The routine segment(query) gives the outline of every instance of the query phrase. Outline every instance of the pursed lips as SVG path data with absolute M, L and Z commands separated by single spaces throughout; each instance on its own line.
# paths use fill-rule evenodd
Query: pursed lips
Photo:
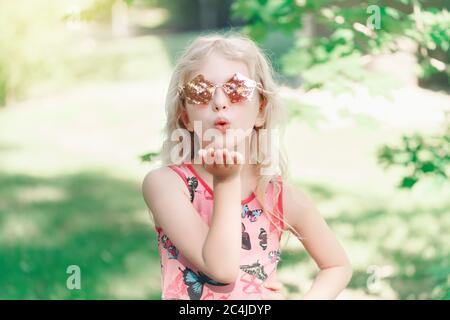
M 218 118 L 214 123 L 214 127 L 218 129 L 223 132 L 225 132 L 230 126 L 230 121 L 228 119 L 224 118 Z

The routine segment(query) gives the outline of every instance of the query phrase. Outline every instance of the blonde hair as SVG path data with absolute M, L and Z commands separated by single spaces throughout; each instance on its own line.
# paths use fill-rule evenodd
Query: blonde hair
M 182 112 L 185 107 L 184 102 L 178 91 L 179 87 L 188 81 L 194 72 L 206 57 L 213 52 L 218 52 L 230 60 L 243 62 L 247 65 L 251 78 L 261 83 L 264 89 L 262 94 L 265 104 L 264 112 L 265 122 L 263 126 L 255 130 L 259 137 L 259 129 L 278 129 L 280 140 L 284 133 L 284 125 L 286 121 L 286 113 L 277 94 L 277 86 L 273 78 L 274 71 L 262 49 L 257 46 L 252 40 L 242 35 L 234 33 L 217 34 L 202 35 L 193 40 L 181 55 L 175 67 L 170 81 L 165 104 L 167 121 L 164 131 L 164 139 L 160 157 L 164 165 L 172 164 L 170 155 L 172 150 L 180 142 L 172 141 L 171 136 L 175 129 L 186 129 L 182 119 Z M 278 166 L 272 175 L 259 175 L 255 194 L 257 199 L 261 204 L 271 223 L 282 233 L 279 226 L 280 221 L 285 223 L 277 206 L 277 201 L 268 204 L 265 196 L 270 182 L 274 184 L 273 200 L 279 198 L 281 190 L 281 184 L 277 177 L 280 177 L 284 182 L 287 177 L 287 156 L 284 148 L 281 143 L 278 152 Z M 261 170 L 261 163 L 266 163 L 267 154 L 258 153 L 257 166 Z M 191 131 L 191 142 L 194 142 L 195 136 Z M 191 160 L 195 156 L 191 150 Z M 270 140 L 268 145 L 273 145 Z M 270 133 L 267 138 L 271 138 Z

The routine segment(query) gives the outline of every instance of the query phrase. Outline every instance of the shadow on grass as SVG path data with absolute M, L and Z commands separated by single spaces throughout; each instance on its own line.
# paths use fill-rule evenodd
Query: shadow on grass
M 295 252 L 286 250 L 285 249 L 282 253 L 282 258 L 279 263 L 279 265 L 278 265 L 280 269 L 301 263 L 313 263 L 313 262 L 310 257 L 306 251 Z
M 450 299 L 450 285 L 449 281 L 450 271 L 450 257 L 439 249 L 434 257 L 428 257 L 424 256 L 424 252 L 410 253 L 403 250 L 382 250 L 389 260 L 394 261 L 399 266 L 399 270 L 395 274 L 388 278 L 390 285 L 398 295 L 400 299 Z M 440 245 L 436 243 L 438 249 Z
M 417 207 L 409 210 L 397 211 L 386 208 L 372 208 L 362 212 L 343 212 L 336 217 L 326 219 L 333 229 L 338 230 L 340 226 L 351 226 L 352 232 L 347 242 L 361 243 L 369 255 L 370 262 L 366 266 L 367 270 L 355 269 L 349 288 L 361 289 L 368 294 L 378 295 L 379 293 L 369 292 L 367 284 L 371 274 L 387 285 L 396 295 L 400 299 L 448 299 L 450 295 L 450 285 L 449 281 L 450 269 L 449 247 L 444 237 L 445 231 L 449 226 L 449 220 L 444 219 L 450 210 L 450 204 L 445 204 L 439 207 L 431 208 Z M 369 271 L 370 267 L 382 270 L 385 266 L 389 271 L 385 274 L 377 275 L 373 270 Z
M 348 286 L 348 297 L 363 298 L 434 299 L 450 299 L 450 249 L 448 238 L 450 203 L 447 199 L 438 196 L 421 201 L 414 205 L 410 203 L 402 207 L 399 202 L 391 205 L 390 200 L 380 201 L 365 194 L 361 196 L 358 192 L 341 190 L 337 191 L 323 185 L 303 185 L 307 194 L 313 195 L 319 207 L 326 203 L 329 216 L 325 219 L 333 231 L 343 243 L 345 249 L 354 265 L 353 276 Z M 312 280 L 316 273 L 312 259 L 305 250 L 292 249 L 283 251 L 279 269 L 294 267 L 304 279 Z M 297 293 L 298 289 L 293 286 L 292 292 Z M 406 197 L 403 201 L 410 201 Z
M 120 180 L 93 172 L 83 173 L 52 178 L 39 178 L 23 175 L 12 175 L 0 174 L 0 230 L 0 288 L 0 299 L 112 299 L 117 298 L 160 299 L 160 266 L 156 240 L 148 213 L 142 198 L 139 184 Z M 66 273 L 68 265 L 78 265 L 81 270 L 81 290 L 68 290 L 65 283 L 70 275 Z
M 391 262 L 388 265 L 394 266 L 394 272 L 383 276 L 383 274 L 377 275 L 374 268 L 370 272 L 367 270 L 354 270 L 352 279 L 348 287 L 352 289 L 358 289 L 363 291 L 368 295 L 384 297 L 385 295 L 381 291 L 386 289 L 386 285 L 395 293 L 395 297 L 402 300 L 407 299 L 450 299 L 450 286 L 448 282 L 448 277 L 450 273 L 450 264 L 447 258 L 440 254 L 432 258 L 425 258 L 422 253 L 414 254 L 410 254 L 400 250 L 392 250 L 390 251 L 381 249 L 383 256 Z M 369 285 L 372 281 L 374 285 L 374 289 L 369 290 Z M 383 266 L 372 265 L 381 270 Z M 377 287 L 382 289 L 376 289 Z
M 95 172 L 84 172 L 77 174 L 46 178 L 0 173 L 0 230 L 0 299 L 112 299 L 119 298 L 160 299 L 160 267 L 156 239 L 147 210 L 142 198 L 139 184 L 114 178 Z M 416 208 L 410 211 L 393 212 L 387 207 L 373 205 L 362 210 L 356 207 L 329 218 L 328 223 L 339 234 L 340 227 L 351 228 L 352 233 L 348 235 L 348 244 L 359 243 L 369 257 L 365 267 L 357 267 L 348 288 L 363 290 L 369 294 L 373 294 L 366 289 L 369 275 L 365 269 L 370 265 L 392 265 L 395 272 L 383 279 L 400 299 L 410 299 L 449 298 L 448 276 L 450 272 L 448 254 L 448 245 L 442 237 L 448 222 L 445 218 L 450 209 L 448 205 L 427 210 Z M 280 264 L 280 269 L 293 266 L 310 269 L 315 265 L 306 251 L 284 250 Z M 81 290 L 68 290 L 66 286 L 68 275 L 66 271 L 69 265 L 78 265 L 81 270 Z M 325 199 L 336 198 L 335 192 L 323 186 L 306 186 L 307 192 L 313 192 Z M 414 245 L 417 240 L 420 246 L 414 252 Z

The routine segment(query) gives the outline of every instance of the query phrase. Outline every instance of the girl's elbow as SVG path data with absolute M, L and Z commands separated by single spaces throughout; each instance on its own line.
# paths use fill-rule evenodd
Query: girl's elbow
M 351 264 L 349 263 L 343 266 L 345 278 L 346 278 L 346 282 L 347 284 L 351 281 L 353 274 L 353 268 Z
M 348 284 L 351 280 L 353 275 L 353 267 L 350 258 L 346 255 L 344 262 L 341 265 L 342 268 L 344 272 L 344 275 Z
M 238 278 L 239 274 L 239 269 L 233 269 L 229 270 L 225 270 L 218 272 L 214 273 L 213 277 L 215 281 L 226 284 L 230 284 L 236 282 Z

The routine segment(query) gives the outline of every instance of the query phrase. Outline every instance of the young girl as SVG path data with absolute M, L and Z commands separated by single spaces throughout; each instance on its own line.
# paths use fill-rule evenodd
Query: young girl
M 352 272 L 347 255 L 309 198 L 301 191 L 287 182 L 284 155 L 278 148 L 272 133 L 281 128 L 283 108 L 278 99 L 277 88 L 272 77 L 272 70 L 263 53 L 254 42 L 240 35 L 213 35 L 198 37 L 186 50 L 175 67 L 166 98 L 166 134 L 161 154 L 164 165 L 148 173 L 144 179 L 142 189 L 145 201 L 152 214 L 158 239 L 162 278 L 162 299 L 283 299 L 282 286 L 276 279 L 276 271 L 280 256 L 280 240 L 284 230 L 292 232 L 301 242 L 318 266 L 320 270 L 309 291 L 304 295 L 304 299 L 333 299 L 348 285 Z

